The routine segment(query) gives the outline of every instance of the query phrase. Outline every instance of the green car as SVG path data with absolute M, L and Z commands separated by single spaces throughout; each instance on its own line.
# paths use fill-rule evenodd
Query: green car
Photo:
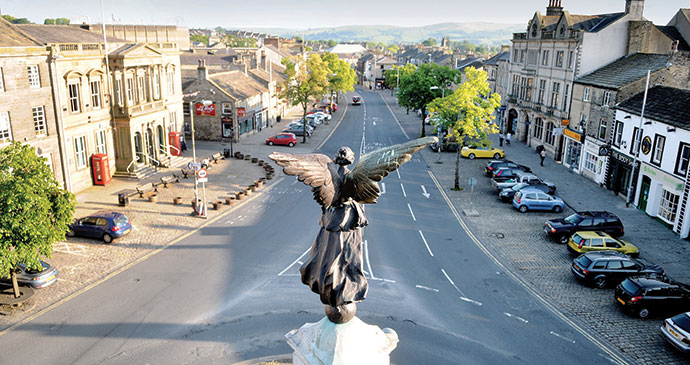
M 637 247 L 625 241 L 614 238 L 604 232 L 598 231 L 578 231 L 571 236 L 567 245 L 569 251 L 574 255 L 579 255 L 583 253 L 595 251 L 616 251 L 634 257 L 639 257 L 639 251 Z

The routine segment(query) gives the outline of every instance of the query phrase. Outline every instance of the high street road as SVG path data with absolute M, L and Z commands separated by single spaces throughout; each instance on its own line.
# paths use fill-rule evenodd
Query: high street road
M 299 269 L 318 230 L 319 206 L 314 202 L 309 188 L 290 176 L 280 180 L 242 208 L 233 211 L 159 253 L 105 281 L 69 301 L 0 337 L 0 363 L 104 364 L 161 363 L 227 363 L 292 353 L 283 335 L 307 322 L 316 322 L 325 315 L 317 296 L 299 281 Z M 521 363 L 603 363 L 624 361 L 581 331 L 536 293 L 511 275 L 482 246 L 480 241 L 468 230 L 431 173 L 426 162 L 418 155 L 383 180 L 378 204 L 365 206 L 370 225 L 365 230 L 365 268 L 369 284 L 368 298 L 358 305 L 358 316 L 367 323 L 395 329 L 401 341 L 391 355 L 392 364 Z M 341 146 L 350 146 L 359 155 L 381 147 L 409 140 L 377 93 L 358 90 L 364 101 L 361 106 L 340 107 L 347 113 L 331 137 L 316 151 L 331 156 Z M 280 147 L 265 147 L 265 155 Z

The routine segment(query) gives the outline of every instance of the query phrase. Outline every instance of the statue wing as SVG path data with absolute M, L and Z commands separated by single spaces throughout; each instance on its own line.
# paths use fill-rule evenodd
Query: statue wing
M 435 137 L 426 137 L 409 141 L 405 143 L 379 149 L 371 152 L 361 157 L 355 168 L 346 175 L 342 193 L 344 197 L 350 197 L 361 203 L 375 203 L 379 195 L 380 191 L 377 182 L 380 181 L 391 172 L 396 170 L 401 165 L 409 160 L 414 153 L 424 148 L 427 144 L 434 143 L 439 140 Z
M 325 155 L 321 154 L 297 154 L 277 152 L 273 152 L 268 157 L 282 167 L 285 174 L 296 176 L 298 180 L 312 187 L 315 201 L 323 207 L 327 207 L 331 205 L 337 189 L 340 189 L 333 184 L 334 177 L 329 166 L 333 164 L 332 159 Z

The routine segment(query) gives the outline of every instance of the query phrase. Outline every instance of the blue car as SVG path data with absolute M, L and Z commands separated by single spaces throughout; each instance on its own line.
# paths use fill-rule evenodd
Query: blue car
M 101 211 L 94 214 L 77 220 L 73 223 L 69 225 L 68 237 L 78 236 L 102 239 L 106 243 L 110 243 L 113 239 L 118 238 L 130 232 L 132 227 L 128 218 L 123 214 L 111 211 Z
M 556 213 L 563 211 L 564 207 L 564 202 L 560 198 L 545 193 L 539 190 L 526 188 L 516 192 L 512 201 L 513 207 L 524 213 L 530 210 L 539 210 L 552 211 Z

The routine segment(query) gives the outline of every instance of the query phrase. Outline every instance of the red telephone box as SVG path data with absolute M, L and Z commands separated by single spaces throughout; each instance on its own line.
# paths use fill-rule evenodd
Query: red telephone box
M 174 132 L 169 132 L 169 138 L 170 154 L 174 156 L 177 156 L 181 154 L 180 132 L 172 131 Z
M 109 160 L 107 154 L 94 154 L 91 159 L 92 159 L 92 167 L 94 180 L 94 184 L 99 185 L 106 185 L 111 180 L 109 164 Z

